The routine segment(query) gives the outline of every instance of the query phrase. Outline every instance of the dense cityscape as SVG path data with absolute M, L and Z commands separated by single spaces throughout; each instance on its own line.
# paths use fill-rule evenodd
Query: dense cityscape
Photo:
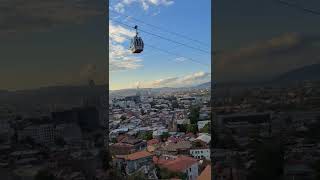
M 235 85 L 215 87 L 211 100 L 210 88 L 182 89 L 177 88 L 173 91 L 155 92 L 148 89 L 137 89 L 135 94 L 109 97 L 109 107 L 106 95 L 82 97 L 78 104 L 71 107 L 66 105 L 64 109 L 57 108 L 39 111 L 34 110 L 31 116 L 15 112 L 14 106 L 3 105 L 1 109 L 1 162 L 1 176 L 10 179 L 50 179 L 73 180 L 88 179 L 103 180 L 116 178 L 121 179 L 188 179 L 192 180 L 217 179 L 289 179 L 317 179 L 319 175 L 319 164 L 320 160 L 319 141 L 320 114 L 319 109 L 319 83 L 315 81 L 305 82 L 283 86 L 243 86 Z
M 147 90 L 138 90 L 137 95 L 115 98 L 111 99 L 109 119 L 109 150 L 112 157 L 112 165 L 118 176 L 124 179 L 130 177 L 135 177 L 139 179 L 171 179 L 169 178 L 197 180 L 198 179 L 210 179 L 211 171 L 211 157 L 210 152 L 211 135 L 210 131 L 211 125 L 210 89 L 179 91 L 154 94 Z

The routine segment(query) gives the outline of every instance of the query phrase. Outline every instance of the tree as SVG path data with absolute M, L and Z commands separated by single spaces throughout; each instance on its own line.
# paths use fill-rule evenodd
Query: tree
M 168 139 L 166 138 L 170 137 L 170 134 L 167 132 L 163 132 L 165 133 L 162 133 L 161 137 L 160 135 L 161 140 Z
M 178 123 L 177 128 L 179 132 L 184 132 L 184 134 L 187 130 L 187 125 L 183 124 L 179 124 Z
M 175 100 L 173 101 L 172 102 L 172 107 L 173 109 L 178 108 L 179 108 L 179 105 L 177 101 Z
M 140 109 L 140 111 L 141 115 L 145 115 L 147 113 L 142 109 Z
M 123 115 L 119 118 L 123 121 L 126 120 L 126 116 Z
M 211 123 L 210 122 L 206 124 L 201 130 L 201 132 L 206 133 L 211 133 Z
M 138 138 L 145 140 L 149 140 L 153 139 L 153 135 L 152 132 L 148 131 L 150 132 L 140 133 L 138 134 Z
M 203 146 L 203 144 L 199 141 L 195 141 L 194 144 L 195 147 L 199 147 L 198 148 Z
M 193 124 L 197 124 L 198 120 L 199 120 L 200 108 L 199 106 L 191 106 L 190 111 L 189 120 L 190 118 L 190 123 Z
M 153 139 L 153 135 L 152 132 L 147 132 L 146 134 L 145 132 L 144 139 L 145 140 L 149 140 Z
M 112 138 L 111 141 L 111 143 L 117 143 L 117 139 L 116 138 Z
M 152 102 L 150 102 L 151 107 L 153 108 L 156 104 L 153 100 Z
M 187 128 L 187 132 L 191 132 L 195 134 L 198 132 L 198 128 L 196 124 L 188 124 L 186 130 Z

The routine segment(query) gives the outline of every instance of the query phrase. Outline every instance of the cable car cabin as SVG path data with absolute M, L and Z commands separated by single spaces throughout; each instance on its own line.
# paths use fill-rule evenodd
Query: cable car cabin
M 130 50 L 131 48 L 132 53 L 141 53 L 143 50 L 144 49 L 144 45 L 143 41 L 141 37 L 135 36 L 131 41 Z

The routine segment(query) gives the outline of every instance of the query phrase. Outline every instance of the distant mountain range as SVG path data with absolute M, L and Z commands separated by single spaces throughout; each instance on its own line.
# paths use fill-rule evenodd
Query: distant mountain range
M 194 87 L 198 88 L 211 88 L 211 82 L 207 82 L 205 83 L 200 84 Z
M 4 104 L 8 103 L 21 104 L 26 104 L 33 103 L 31 104 L 60 103 L 68 103 L 72 104 L 75 102 L 79 103 L 83 97 L 102 95 L 108 93 L 107 86 L 105 85 L 97 85 L 93 87 L 87 85 L 82 86 L 58 86 L 42 88 L 32 90 L 8 91 L 4 90 L 0 90 L 0 102 Z M 217 88 L 232 87 L 250 87 L 254 86 L 277 85 L 288 85 L 286 84 L 302 81 L 309 80 L 313 81 L 320 80 L 320 64 L 315 64 L 289 71 L 269 80 L 269 81 L 254 83 L 246 83 L 242 82 L 230 83 L 220 83 L 214 84 Z M 201 84 L 189 87 L 171 88 L 173 87 L 153 88 L 148 88 L 140 89 L 141 92 L 146 92 L 155 94 L 159 93 L 181 91 L 198 89 L 211 88 L 211 82 L 207 82 Z M 109 91 L 110 97 L 118 96 L 136 95 L 137 89 L 125 89 L 123 90 Z
M 270 78 L 270 80 L 257 82 L 218 82 L 213 86 L 220 87 L 231 87 L 229 86 L 244 87 L 258 86 L 267 85 L 279 85 L 277 84 L 286 85 L 292 83 L 309 80 L 311 81 L 315 81 L 320 80 L 320 64 L 312 64 L 314 65 L 310 65 L 289 71 L 279 75 L 273 78 Z M 153 88 L 152 91 L 157 92 L 184 90 L 196 89 L 200 89 L 211 88 L 212 83 L 216 83 L 214 82 L 208 82 L 189 87 L 172 88 L 172 87 Z M 118 92 L 122 92 L 129 91 L 133 93 L 136 93 L 136 89 L 127 89 L 123 90 L 118 90 Z
M 185 87 L 169 87 L 151 88 L 140 88 L 139 91 L 142 92 L 148 92 L 152 94 L 165 93 L 167 93 L 179 91 L 185 91 L 197 89 L 204 89 L 211 88 L 211 82 L 207 82 L 205 83 L 204 83 L 197 85 Z M 111 97 L 122 96 L 126 96 L 135 95 L 138 91 L 138 89 L 122 89 L 120 90 L 115 90 L 109 91 Z

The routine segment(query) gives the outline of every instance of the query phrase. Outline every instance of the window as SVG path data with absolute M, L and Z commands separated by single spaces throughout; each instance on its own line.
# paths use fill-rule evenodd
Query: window
M 141 45 L 141 39 L 140 38 L 136 39 L 138 40 L 137 43 L 140 48 Z
M 138 46 L 138 39 L 135 39 L 135 46 Z

